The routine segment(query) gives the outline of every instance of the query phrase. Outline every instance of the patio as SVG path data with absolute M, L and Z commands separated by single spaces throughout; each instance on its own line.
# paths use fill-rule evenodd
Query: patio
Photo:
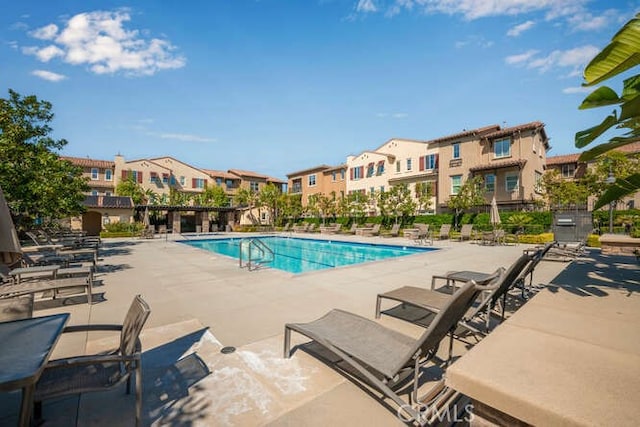
M 254 272 L 239 269 L 236 260 L 157 238 L 150 240 L 122 239 L 104 242 L 94 289 L 95 305 L 74 304 L 73 299 L 37 302 L 35 316 L 71 312 L 70 325 L 120 322 L 133 296 L 141 293 L 153 310 L 142 335 L 144 380 L 145 424 L 156 425 L 401 425 L 394 412 L 325 365 L 302 351 L 297 351 L 291 359 L 282 359 L 282 338 L 284 323 L 313 320 L 333 308 L 341 308 L 373 319 L 376 294 L 408 284 L 429 286 L 431 275 L 459 269 L 490 271 L 514 261 L 526 246 L 484 246 L 448 241 L 435 242 L 442 250 L 374 263 L 298 275 L 267 269 Z M 637 313 L 639 306 L 636 258 L 603 256 L 595 250 L 582 260 L 572 263 L 542 262 L 535 271 L 534 283 L 551 283 L 563 289 L 574 288 L 589 295 L 595 310 L 611 296 L 621 294 Z M 134 410 L 134 395 L 125 395 L 123 387 L 114 391 L 48 401 L 42 407 L 47 426 L 86 425 L 130 425 Z M 52 358 L 98 351 L 113 346 L 114 338 L 94 333 L 72 337 L 62 336 Z M 4 394 L 0 406 L 0 424 L 16 424 L 20 393 Z M 410 335 L 416 336 L 421 329 L 395 319 L 383 316 L 381 323 Z M 598 295 L 591 284 L 595 281 L 608 283 L 608 295 Z M 407 245 L 407 238 L 384 238 L 385 244 L 396 242 Z M 223 346 L 234 346 L 237 350 L 229 355 L 219 352 Z M 455 354 L 463 354 L 467 350 L 458 343 Z M 332 239 L 363 239 L 349 236 L 331 236 Z M 364 239 L 383 242 L 380 237 Z

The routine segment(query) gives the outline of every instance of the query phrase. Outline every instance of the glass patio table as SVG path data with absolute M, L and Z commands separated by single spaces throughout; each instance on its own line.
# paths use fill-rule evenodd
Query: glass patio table
M 9 391 L 22 389 L 22 396 L 19 420 L 19 426 L 24 427 L 29 426 L 32 409 L 35 386 L 70 316 L 68 313 L 54 315 L 0 323 L 0 341 L 2 345 L 0 352 L 0 391 Z

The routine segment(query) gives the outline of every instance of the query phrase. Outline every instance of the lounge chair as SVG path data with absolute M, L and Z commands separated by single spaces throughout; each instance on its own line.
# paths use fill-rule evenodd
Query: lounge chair
M 305 223 L 298 225 L 294 225 L 293 227 L 293 231 L 296 232 L 306 232 L 310 224 L 305 222 Z
M 5 299 L 0 299 L 0 322 L 32 318 L 34 300 L 33 295 L 27 295 L 18 297 Z
M 83 274 L 79 277 L 49 278 L 38 278 L 30 280 L 26 280 L 16 283 L 11 279 L 10 272 L 4 265 L 0 265 L 0 300 L 10 298 L 26 295 L 32 295 L 38 293 L 42 293 L 52 291 L 54 300 L 58 294 L 58 291 L 63 289 L 68 290 L 74 288 L 82 289 L 87 295 L 87 303 L 92 305 L 93 276 L 90 270 L 87 274 Z M 76 269 L 67 269 L 71 271 Z
M 353 222 L 349 230 L 345 230 L 344 233 L 347 234 L 356 234 L 357 226 L 356 222 Z
M 578 242 L 556 242 L 547 253 L 544 259 L 546 260 L 553 261 L 570 262 L 584 255 L 586 248 L 586 239 Z
M 491 328 L 490 321 L 490 313 L 497 303 L 501 303 L 501 320 L 504 320 L 507 291 L 524 279 L 527 265 L 531 262 L 532 256 L 528 254 L 523 254 L 505 271 L 501 268 L 492 273 L 483 273 L 467 271 L 463 272 L 453 272 L 432 278 L 432 289 L 428 289 L 411 286 L 406 286 L 378 295 L 376 303 L 376 319 L 383 313 L 428 328 L 435 314 L 447 304 L 449 294 L 455 289 L 455 282 L 460 281 L 464 282 L 473 279 L 484 282 L 488 293 L 482 296 L 464 315 L 460 322 L 460 326 L 455 332 L 458 337 L 470 332 L 484 334 Z M 401 304 L 385 311 L 381 311 L 381 303 L 383 299 L 390 299 Z M 443 279 L 447 281 L 447 286 L 435 290 L 436 279 Z
M 315 223 L 310 223 L 304 231 L 308 233 L 313 233 L 317 231 L 317 224 Z
M 408 415 L 411 419 L 421 424 L 429 422 L 439 409 L 435 404 L 423 412 L 415 409 L 410 403 L 422 402 L 418 395 L 420 368 L 434 357 L 441 341 L 456 328 L 457 324 L 481 290 L 474 282 L 468 282 L 452 295 L 421 336 L 415 339 L 385 327 L 373 321 L 345 311 L 334 309 L 318 320 L 307 323 L 291 323 L 285 325 L 284 348 L 284 358 L 290 358 L 291 330 L 311 338 L 316 343 L 335 354 L 346 366 L 333 362 L 333 366 L 355 380 L 359 380 L 372 386 L 394 401 L 399 406 L 398 414 Z M 447 402 L 453 391 L 445 387 L 439 397 L 438 402 Z M 398 394 L 403 390 L 407 390 L 408 385 L 412 385 L 410 398 L 408 402 Z M 451 359 L 452 337 L 449 346 L 449 359 Z
M 362 233 L 363 236 L 367 236 L 371 237 L 374 236 L 378 236 L 380 233 L 381 224 L 378 223 L 373 225 L 370 229 L 363 230 Z
M 401 224 L 397 223 L 393 225 L 391 229 L 387 232 L 380 234 L 383 237 L 398 237 L 399 235 L 400 229 L 400 225 Z
M 468 240 L 472 240 L 473 232 L 473 224 L 464 224 L 461 229 L 459 237 L 460 242 L 461 241 Z
M 126 382 L 126 393 L 130 394 L 131 384 L 131 376 L 135 374 L 136 406 L 136 427 L 142 424 L 142 386 L 141 347 L 139 335 L 150 313 L 150 309 L 147 303 L 139 295 L 134 298 L 122 325 L 88 325 L 72 326 L 65 328 L 64 333 L 77 332 L 102 331 L 120 331 L 120 341 L 118 349 L 108 354 L 87 355 L 50 361 L 46 366 L 35 388 L 35 419 L 42 419 L 41 406 L 42 402 L 49 399 L 72 394 L 96 391 L 104 391 Z
M 449 239 L 449 235 L 451 230 L 451 225 L 449 224 L 442 224 L 440 229 L 438 233 L 431 237 L 438 239 L 439 240 L 444 240 Z

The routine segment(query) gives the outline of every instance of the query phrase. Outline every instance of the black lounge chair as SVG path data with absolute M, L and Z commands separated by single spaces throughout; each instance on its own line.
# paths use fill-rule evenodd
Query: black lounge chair
M 451 402 L 456 393 L 439 382 L 428 394 L 433 404 L 425 411 L 418 410 L 410 404 L 423 401 L 418 398 L 419 382 L 421 367 L 434 357 L 442 340 L 455 329 L 457 324 L 482 289 L 473 282 L 468 282 L 450 296 L 447 303 L 435 317 L 425 332 L 417 340 L 383 326 L 373 321 L 351 313 L 340 310 L 333 310 L 318 320 L 308 323 L 291 323 L 285 325 L 284 350 L 284 358 L 290 358 L 291 330 L 311 338 L 316 343 L 339 358 L 345 364 L 333 363 L 334 367 L 354 379 L 370 385 L 391 399 L 399 406 L 398 413 L 422 424 L 432 421 L 442 406 Z M 406 385 L 412 385 L 408 403 L 399 394 Z M 449 360 L 451 359 L 452 337 L 449 346 Z M 433 391 L 437 386 L 437 394 L 433 398 Z
M 455 331 L 455 335 L 459 337 L 463 336 L 470 332 L 476 334 L 485 335 L 491 328 L 491 310 L 499 303 L 501 307 L 500 321 L 504 320 L 507 293 L 512 288 L 521 283 L 529 273 L 527 268 L 532 262 L 533 256 L 523 253 L 506 271 L 501 268 L 490 274 L 469 271 L 461 272 L 453 272 L 440 276 L 434 276 L 432 280 L 432 289 L 428 289 L 411 286 L 406 286 L 378 295 L 376 305 L 376 319 L 383 313 L 425 327 L 429 327 L 435 315 L 446 306 L 450 294 L 455 287 L 455 281 L 476 280 L 486 284 L 486 294 L 480 295 L 478 299 L 460 319 L 459 326 Z M 401 303 L 389 309 L 382 312 L 381 305 L 383 299 L 387 299 Z M 447 286 L 434 290 L 435 282 L 438 278 L 447 280 Z

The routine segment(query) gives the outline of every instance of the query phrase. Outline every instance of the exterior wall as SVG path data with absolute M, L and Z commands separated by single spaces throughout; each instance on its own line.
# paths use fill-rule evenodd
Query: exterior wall
M 336 199 L 346 196 L 347 192 L 346 188 L 347 178 L 347 166 L 341 166 L 339 167 L 333 168 L 323 171 L 320 175 L 320 186 L 319 191 L 329 197 L 335 194 Z
M 407 184 L 414 198 L 416 199 L 415 184 L 419 182 L 424 183 L 434 183 L 437 179 L 439 156 L 437 146 L 430 146 L 427 142 L 401 139 L 391 139 L 374 151 L 366 151 L 357 156 L 348 156 L 347 163 L 349 174 L 347 178 L 347 193 L 361 191 L 370 195 L 374 191 L 388 191 L 392 185 Z M 426 168 L 421 159 L 427 155 L 436 155 L 436 167 L 431 169 Z M 363 177 L 355 180 L 355 168 L 362 167 Z M 385 170 L 379 174 L 377 169 L 382 164 Z M 369 167 L 373 162 L 373 174 L 369 175 Z M 435 194 L 432 200 L 432 206 L 435 206 L 436 199 Z
M 530 126 L 524 125 L 498 130 L 488 133 L 474 133 L 438 143 L 442 168 L 438 185 L 438 211 L 447 211 L 446 204 L 452 195 L 454 177 L 462 176 L 461 185 L 475 175 L 481 175 L 486 183 L 488 175 L 495 175 L 495 182 L 493 191 L 485 185 L 485 200 L 488 205 L 494 196 L 499 205 L 512 208 L 522 208 L 544 198 L 538 183 L 544 173 L 548 143 L 541 123 L 534 123 Z M 495 157 L 495 143 L 505 140 L 509 141 L 509 156 Z M 517 177 L 517 186 L 511 191 L 507 190 L 507 177 Z M 454 145 L 458 143 L 460 155 L 458 159 L 454 158 Z
M 223 188 L 225 192 L 228 196 L 232 198 L 236 193 L 241 184 L 241 179 L 228 173 L 220 171 L 213 171 L 209 170 L 206 171 L 211 178 L 211 183 L 208 185 L 214 185 Z
M 205 186 L 211 184 L 211 177 L 205 172 L 175 159 L 171 157 L 152 158 L 153 163 L 154 163 L 169 170 L 174 179 L 172 185 L 177 191 L 189 193 L 199 193 L 203 191 Z M 204 184 L 200 187 L 199 187 L 200 183 Z
M 82 176 L 85 177 L 90 188 L 85 194 L 90 195 L 115 195 L 115 164 L 109 161 L 70 157 L 62 157 L 62 159 L 69 161 L 74 165 L 82 168 Z M 95 178 L 93 173 L 94 169 L 98 172 Z M 111 171 L 111 177 L 108 176 L 107 171 Z
M 159 195 L 169 195 L 172 172 L 170 168 L 164 167 L 149 160 L 144 159 L 118 163 L 117 174 L 117 181 L 118 183 L 125 179 L 129 174 L 133 174 L 135 179 L 142 188 L 146 190 L 150 190 Z

